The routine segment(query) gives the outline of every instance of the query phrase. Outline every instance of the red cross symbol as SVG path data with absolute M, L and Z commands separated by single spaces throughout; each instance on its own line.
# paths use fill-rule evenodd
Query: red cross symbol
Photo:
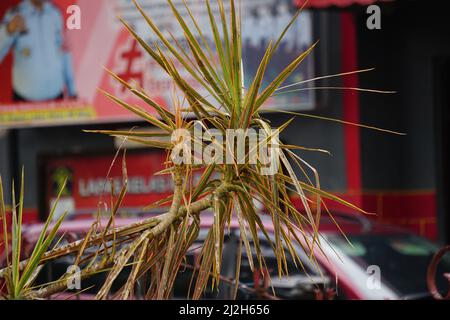
M 133 39 L 131 47 L 128 51 L 126 51 L 121 54 L 121 58 L 127 61 L 127 66 L 124 73 L 117 75 L 126 82 L 130 82 L 130 80 L 137 80 L 139 84 L 142 88 L 143 84 L 143 72 L 132 72 L 134 62 L 138 59 L 142 57 L 142 52 L 139 50 L 137 41 Z M 126 90 L 125 86 L 122 87 L 122 93 Z

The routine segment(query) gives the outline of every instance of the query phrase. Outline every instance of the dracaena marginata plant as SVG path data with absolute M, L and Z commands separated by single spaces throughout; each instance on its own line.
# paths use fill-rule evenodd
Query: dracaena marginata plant
M 114 216 L 120 207 L 127 188 L 126 167 L 124 158 L 124 183 L 112 207 L 107 227 L 100 230 L 95 223 L 84 239 L 48 250 L 61 218 L 48 235 L 48 225 L 30 258 L 21 262 L 18 252 L 20 244 L 20 219 L 22 208 L 19 204 L 18 217 L 13 209 L 13 258 L 7 267 L 0 271 L 0 277 L 7 280 L 7 298 L 45 298 L 65 290 L 68 274 L 53 283 L 32 287 L 33 277 L 40 266 L 65 255 L 74 255 L 76 264 L 81 267 L 81 279 L 99 272 L 107 272 L 106 280 L 95 296 L 99 299 L 109 299 L 111 287 L 123 269 L 128 266 L 131 270 L 126 283 L 112 298 L 127 299 L 132 297 L 137 282 L 144 277 L 149 277 L 150 283 L 145 293 L 147 299 L 169 299 L 179 268 L 185 265 L 185 256 L 199 235 L 201 213 L 208 211 L 213 213 L 213 223 L 202 245 L 196 266 L 191 298 L 199 299 L 208 285 L 217 288 L 222 278 L 220 274 L 224 238 L 233 215 L 239 223 L 240 243 L 237 254 L 246 253 L 251 268 L 264 270 L 266 266 L 260 243 L 261 235 L 269 242 L 277 258 L 279 276 L 288 274 L 287 257 L 292 258 L 300 269 L 302 265 L 296 248 L 302 248 L 314 262 L 314 247 L 321 245 L 318 230 L 322 211 L 329 215 L 323 200 L 336 201 L 357 211 L 366 213 L 355 206 L 321 189 L 317 171 L 298 155 L 298 150 L 321 152 L 299 146 L 283 144 L 261 112 L 267 102 L 272 96 L 283 93 L 287 87 L 281 87 L 285 81 L 311 52 L 316 44 L 303 52 L 265 87 L 263 81 L 267 69 L 283 38 L 301 11 L 300 9 L 277 40 L 269 43 L 255 75 L 248 87 L 244 85 L 239 5 L 232 0 L 227 3 L 229 11 L 221 0 L 213 4 L 205 0 L 214 42 L 209 44 L 185 0 L 182 8 L 175 6 L 171 0 L 166 1 L 184 34 L 187 46 L 183 46 L 171 34 L 167 37 L 135 1 L 136 7 L 158 39 L 158 43 L 146 43 L 126 21 L 121 21 L 150 57 L 163 69 L 174 82 L 174 106 L 170 109 L 160 104 L 141 88 L 124 81 L 114 73 L 109 73 L 133 94 L 142 100 L 154 113 L 130 104 L 106 92 L 108 97 L 155 127 L 159 131 L 94 131 L 167 151 L 168 155 L 164 170 L 157 174 L 171 175 L 174 183 L 173 195 L 152 205 L 157 206 L 170 205 L 168 212 L 126 227 L 114 228 Z M 226 153 L 227 144 L 197 139 L 194 132 L 197 125 L 206 133 L 214 130 L 225 134 L 230 129 L 255 130 L 265 133 L 267 139 L 259 140 L 254 149 L 263 144 L 276 147 L 276 170 L 270 174 L 262 174 L 268 161 L 246 144 L 244 160 L 256 155 L 255 162 L 239 162 L 234 157 L 230 163 L 174 162 L 172 156 L 181 142 L 204 147 L 210 142 L 221 152 Z M 261 203 L 272 220 L 274 238 L 269 235 L 254 202 Z M 297 209 L 290 198 L 294 193 L 301 199 L 302 209 Z M 191 133 L 188 138 L 175 135 L 181 130 Z M 195 82 L 185 80 L 178 66 Z M 292 119 L 277 129 L 280 133 L 291 123 Z M 234 279 L 239 279 L 239 258 Z M 201 179 L 193 179 L 194 172 L 201 174 Z M 86 248 L 95 248 L 94 253 L 87 253 Z M 291 113 L 293 116 L 308 115 Z M 188 14 L 182 15 L 181 8 Z

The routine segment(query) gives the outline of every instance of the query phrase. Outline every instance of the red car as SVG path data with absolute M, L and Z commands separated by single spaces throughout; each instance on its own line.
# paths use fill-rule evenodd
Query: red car
M 317 299 L 317 289 L 322 288 L 321 292 L 333 292 L 332 296 L 336 299 L 425 299 L 430 297 L 426 283 L 426 270 L 438 247 L 427 240 L 395 227 L 378 224 L 364 218 L 343 214 L 335 214 L 336 220 L 351 243 L 347 242 L 331 219 L 324 217 L 320 226 L 321 242 L 323 253 L 317 248 L 315 252 L 319 265 L 314 265 L 303 251 L 299 248 L 298 253 L 304 265 L 304 270 L 298 270 L 292 261 L 288 261 L 290 275 L 279 279 L 276 270 L 276 259 L 267 240 L 261 240 L 261 245 L 271 277 L 271 283 L 266 283 L 269 287 L 273 287 L 278 298 L 289 299 Z M 234 280 L 237 257 L 237 247 L 239 243 L 239 221 L 232 219 L 230 231 L 225 240 L 222 276 L 227 279 Z M 241 259 L 240 287 L 238 291 L 238 299 L 252 299 L 262 297 L 256 295 L 255 287 L 261 287 L 256 273 L 251 272 L 245 252 Z M 71 258 L 65 257 L 51 263 L 42 270 L 39 281 L 44 282 L 54 281 L 63 274 L 73 262 Z M 93 222 L 89 220 L 63 222 L 59 232 L 63 234 L 72 235 L 72 239 L 83 236 L 88 230 Z M 187 298 L 192 271 L 186 267 L 180 273 L 174 287 L 174 298 Z M 83 282 L 83 288 L 94 287 L 79 295 L 65 294 L 54 298 L 66 298 L 70 296 L 83 299 L 92 298 L 95 291 L 105 280 L 106 275 L 98 275 Z M 201 218 L 201 230 L 198 241 L 188 255 L 187 261 L 195 265 L 196 253 L 213 222 L 212 217 L 206 214 Z M 218 292 L 206 292 L 204 298 L 230 299 L 234 281 L 225 281 Z M 42 225 L 35 225 L 24 228 L 24 238 L 30 245 L 36 241 L 42 229 Z M 443 260 L 438 269 L 438 276 L 450 270 L 450 259 Z M 119 227 L 140 221 L 142 218 L 134 219 L 116 219 L 115 225 Z M 118 290 L 127 278 L 127 270 L 124 270 L 111 291 Z M 267 230 L 272 234 L 273 230 L 271 219 L 262 215 L 262 220 Z M 446 280 L 442 277 L 437 279 L 438 288 L 444 291 L 447 285 Z M 273 293 L 272 289 L 268 289 L 268 294 Z

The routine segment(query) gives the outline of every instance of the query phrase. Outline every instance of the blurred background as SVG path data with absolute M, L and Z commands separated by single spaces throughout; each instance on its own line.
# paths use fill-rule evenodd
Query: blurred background
M 307 82 L 297 91 L 275 97 L 270 102 L 264 115 L 276 128 L 291 117 L 273 110 L 287 110 L 363 124 L 406 133 L 402 136 L 299 116 L 282 135 L 284 143 L 328 150 L 332 155 L 301 153 L 318 170 L 323 188 L 375 214 L 372 220 L 397 227 L 442 244 L 450 241 L 449 193 L 450 169 L 449 163 L 450 79 L 450 30 L 443 1 L 400 0 L 384 1 L 360 0 L 309 0 L 304 11 L 284 40 L 266 81 L 317 40 L 318 45 L 286 85 L 318 77 L 371 68 L 373 71 Z M 12 179 L 19 180 L 21 166 L 25 168 L 25 220 L 30 223 L 43 221 L 65 177 L 70 177 L 61 204 L 76 219 L 92 215 L 110 200 L 103 193 L 105 184 L 121 186 L 121 163 L 111 166 L 117 147 L 122 145 L 128 148 L 127 163 L 130 188 L 120 215 L 130 217 L 146 214 L 145 206 L 170 194 L 172 189 L 170 180 L 152 174 L 162 169 L 165 152 L 140 148 L 106 136 L 84 133 L 82 129 L 130 129 L 136 127 L 153 129 L 106 99 L 96 88 L 101 88 L 131 103 L 140 104 L 108 76 L 103 67 L 110 69 L 126 80 L 139 84 L 155 99 L 171 107 L 171 83 L 115 18 L 120 15 L 151 43 L 155 38 L 129 0 L 65 0 L 41 1 L 37 10 L 33 0 L 1 0 L 0 6 L 0 173 L 6 186 L 10 186 Z M 304 1 L 284 0 L 243 0 L 242 7 L 243 42 L 247 83 L 254 73 L 267 44 L 280 33 Z M 157 18 L 160 28 L 181 41 L 182 35 L 176 27 L 165 2 L 161 0 L 140 0 L 147 14 Z M 203 1 L 190 0 L 194 12 L 208 40 L 212 41 Z M 395 91 L 394 95 L 335 88 L 360 88 Z M 344 213 L 346 209 L 329 202 L 330 210 Z M 20 14 L 24 21 L 12 20 Z

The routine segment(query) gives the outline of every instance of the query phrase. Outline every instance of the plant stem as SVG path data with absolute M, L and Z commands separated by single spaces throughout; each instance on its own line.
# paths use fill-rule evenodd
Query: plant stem
M 174 198 L 169 212 L 160 216 L 148 219 L 133 225 L 112 230 L 105 234 L 105 238 L 111 238 L 114 234 L 123 236 L 127 236 L 142 232 L 144 227 L 148 228 L 140 235 L 141 236 L 125 248 L 113 258 L 95 264 L 81 271 L 81 279 L 87 278 L 114 264 L 126 262 L 130 259 L 134 252 L 145 239 L 153 239 L 168 229 L 173 224 L 180 219 L 185 218 L 188 213 L 192 215 L 198 215 L 203 211 L 212 207 L 214 196 L 221 198 L 228 195 L 230 191 L 235 190 L 235 186 L 224 183 L 217 187 L 214 193 L 191 204 L 189 207 L 181 206 L 182 196 L 181 180 L 175 177 L 175 186 Z M 30 293 L 29 297 L 40 299 L 45 299 L 52 295 L 67 290 L 67 279 L 63 278 L 56 282 L 42 288 L 35 292 Z M 41 264 L 72 253 L 82 244 L 82 240 L 68 245 L 62 248 L 48 252 Z M 102 240 L 97 234 L 89 243 L 91 246 Z M 108 290 L 105 289 L 97 294 L 99 298 L 105 297 Z M 7 272 L 7 268 L 0 270 L 0 277 Z M 27 260 L 21 262 L 21 267 L 26 266 Z M 130 229 L 134 229 L 133 232 L 125 232 Z M 112 273 L 111 277 L 116 276 Z

